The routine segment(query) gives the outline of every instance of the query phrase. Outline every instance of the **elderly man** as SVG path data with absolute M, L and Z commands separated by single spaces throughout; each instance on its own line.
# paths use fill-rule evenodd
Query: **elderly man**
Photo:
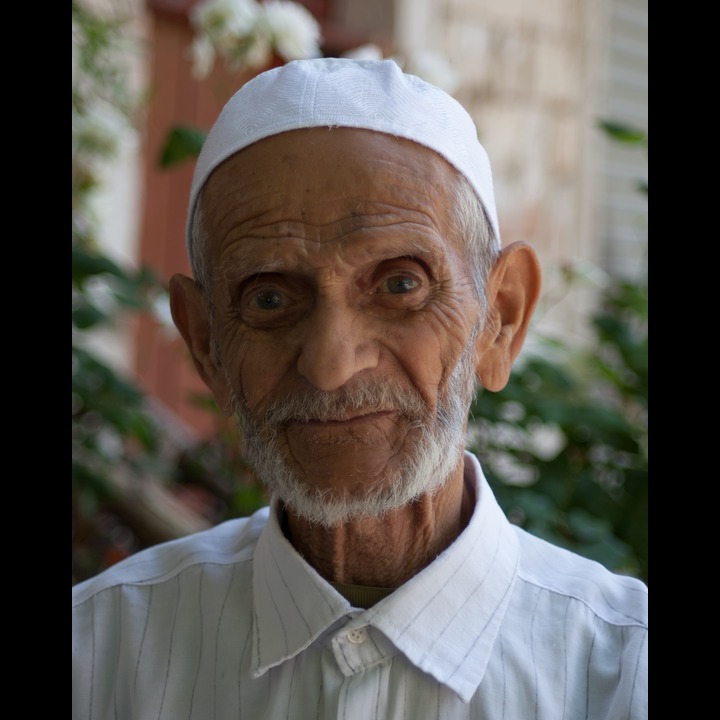
M 262 74 L 242 87 L 222 110 L 196 165 L 186 228 L 194 278 L 175 275 L 170 286 L 172 314 L 200 375 L 225 413 L 236 415 L 254 468 L 273 494 L 270 507 L 202 533 L 148 549 L 74 588 L 74 718 L 484 718 L 631 718 L 647 718 L 647 655 L 646 586 L 525 533 L 507 521 L 496 502 L 476 458 L 464 450 L 467 416 L 476 382 L 489 391 L 502 391 L 523 341 L 541 288 L 537 257 L 526 243 L 501 247 L 489 164 L 471 119 L 455 100 L 388 61 L 298 60 Z

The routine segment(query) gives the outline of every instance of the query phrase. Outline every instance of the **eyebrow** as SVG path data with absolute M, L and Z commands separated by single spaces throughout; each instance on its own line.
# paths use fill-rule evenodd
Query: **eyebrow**
M 282 259 L 266 260 L 259 261 L 250 257 L 244 256 L 233 257 L 232 262 L 221 262 L 215 269 L 218 276 L 223 278 L 229 284 L 233 284 L 238 281 L 245 278 L 265 273 L 277 272 L 286 268 L 286 264 Z

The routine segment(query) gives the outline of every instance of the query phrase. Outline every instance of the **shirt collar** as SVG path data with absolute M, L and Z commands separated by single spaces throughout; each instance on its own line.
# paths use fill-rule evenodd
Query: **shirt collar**
M 352 610 L 350 603 L 343 597 L 303 559 L 283 534 L 280 521 L 281 504 L 275 499 L 271 506 L 268 520 L 260 536 L 253 560 L 253 645 L 251 671 L 253 677 L 259 677 L 268 669 L 301 652 L 329 627 Z
M 465 482 L 475 489 L 476 507 L 468 525 L 456 540 L 437 559 L 390 596 L 367 611 L 368 622 L 383 631 L 412 662 L 452 689 L 466 702 L 472 697 L 484 675 L 494 642 L 506 611 L 517 574 L 519 551 L 518 539 L 497 502 L 475 456 L 465 452 Z
M 498 505 L 475 455 L 465 452 L 465 481 L 475 490 L 476 506 L 468 525 L 456 540 L 427 567 L 385 599 L 356 617 L 352 624 L 369 624 L 379 630 L 418 667 L 452 689 L 467 703 L 482 679 L 516 579 L 519 551 L 517 536 Z M 254 677 L 300 652 L 342 617 L 356 613 L 348 602 L 301 557 L 283 535 L 279 520 L 278 505 L 274 502 L 266 528 L 262 532 L 254 558 L 254 620 L 252 672 Z

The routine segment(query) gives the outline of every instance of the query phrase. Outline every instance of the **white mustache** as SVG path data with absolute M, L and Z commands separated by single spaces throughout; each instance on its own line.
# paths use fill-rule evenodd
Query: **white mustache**
M 374 379 L 350 386 L 346 386 L 334 391 L 324 391 L 313 388 L 293 392 L 272 403 L 263 414 L 263 420 L 265 425 L 276 430 L 292 422 L 304 422 L 315 421 L 324 422 L 341 421 L 367 414 L 386 412 L 395 412 L 409 419 L 411 423 L 421 424 L 427 416 L 427 405 L 417 390 L 400 386 L 382 379 Z

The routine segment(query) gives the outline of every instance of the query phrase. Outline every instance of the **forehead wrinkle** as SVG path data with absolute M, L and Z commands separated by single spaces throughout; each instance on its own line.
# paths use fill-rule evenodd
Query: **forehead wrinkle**
M 354 228 L 379 228 L 399 226 L 412 226 L 426 231 L 430 229 L 442 234 L 442 224 L 433 212 L 427 211 L 427 207 L 409 208 L 376 201 L 360 201 L 353 210 L 349 219 Z M 379 206 L 377 210 L 369 206 Z
M 383 183 L 380 189 L 385 197 L 368 198 L 348 196 L 327 198 L 327 192 L 318 188 L 308 196 L 309 187 L 282 192 L 274 189 L 258 192 L 257 184 L 249 180 L 239 186 L 226 187 L 218 181 L 214 189 L 214 205 L 218 230 L 230 222 L 231 228 L 222 234 L 220 240 L 237 231 L 242 233 L 245 226 L 252 225 L 254 230 L 284 223 L 296 222 L 301 226 L 323 231 L 334 223 L 349 220 L 357 226 L 371 225 L 380 219 L 380 224 L 391 224 L 397 215 L 402 223 L 402 214 L 417 215 L 425 218 L 432 226 L 441 227 L 445 195 L 441 176 L 437 177 L 438 183 L 431 182 L 439 173 L 433 172 L 422 176 L 422 182 L 413 184 L 411 178 L 422 175 L 410 167 L 400 166 L 390 160 L 380 160 L 385 169 L 392 168 L 393 181 Z M 379 190 L 376 186 L 368 192 L 374 194 Z M 284 235 L 294 235 L 285 229 Z
M 245 232 L 245 228 L 256 230 L 266 226 L 268 227 L 278 223 L 267 217 L 273 212 L 274 208 L 259 209 L 254 211 L 250 211 L 252 203 L 241 202 L 231 203 L 227 209 L 223 211 L 221 206 L 218 210 L 219 218 L 217 224 L 219 231 L 227 224 L 227 229 L 222 231 L 216 240 L 224 246 L 228 239 L 233 240 L 233 236 L 238 234 L 242 237 L 253 237 Z
M 246 219 L 234 225 L 218 238 L 221 248 L 220 255 L 234 254 L 236 245 L 250 241 L 296 240 L 304 244 L 322 246 L 325 242 L 340 241 L 343 245 L 352 243 L 356 238 L 356 233 L 369 234 L 375 233 L 387 236 L 388 234 L 417 236 L 421 234 L 436 233 L 440 238 L 444 238 L 443 230 L 437 224 L 424 222 L 422 218 L 430 216 L 420 211 L 414 212 L 408 217 L 395 209 L 382 212 L 367 213 L 362 210 L 360 202 L 351 213 L 324 223 L 293 219 L 272 220 L 261 224 L 252 221 L 259 219 L 261 215 Z

